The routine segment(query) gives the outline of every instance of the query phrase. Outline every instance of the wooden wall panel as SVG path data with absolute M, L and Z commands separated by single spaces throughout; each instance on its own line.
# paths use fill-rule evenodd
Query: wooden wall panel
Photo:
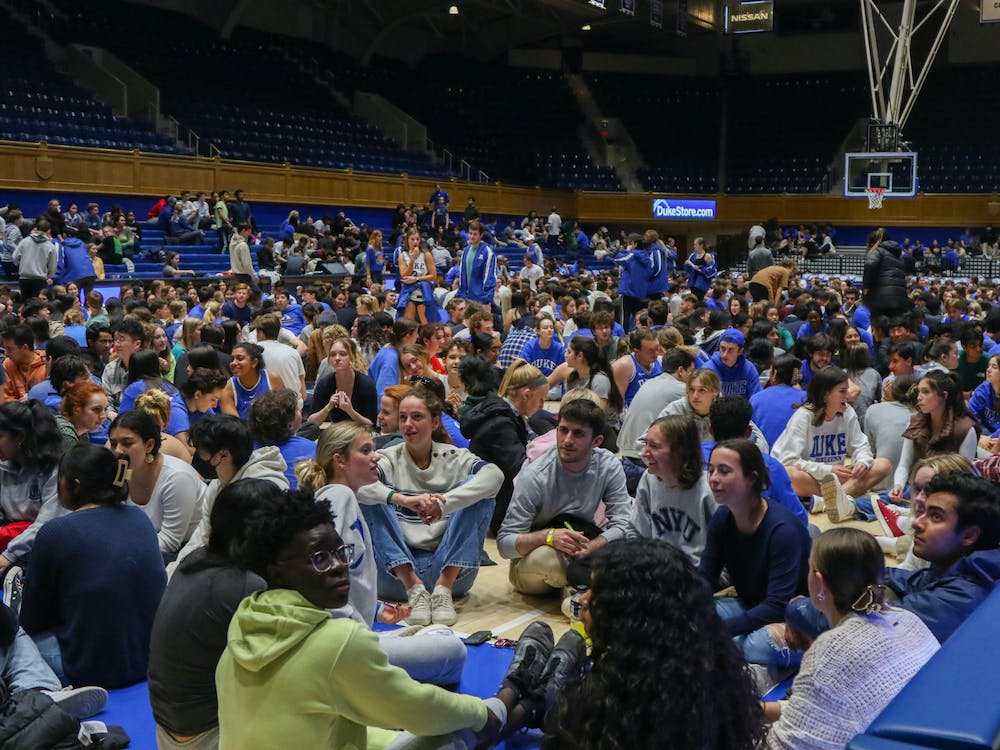
M 188 157 L 167 156 L 74 147 L 0 142 L 0 188 L 161 196 L 185 188 L 193 191 L 243 188 L 257 201 L 393 208 L 398 203 L 424 204 L 434 190 L 435 180 L 398 175 L 373 175 L 344 170 L 327 170 Z M 554 204 L 562 216 L 590 221 L 656 227 L 665 231 L 710 235 L 740 229 L 774 216 L 786 224 L 827 221 L 842 225 L 879 225 L 946 226 L 967 224 L 974 226 L 1000 221 L 1000 195 L 926 195 L 913 199 L 887 199 L 881 211 L 869 211 L 865 199 L 845 199 L 835 195 L 716 196 L 718 220 L 714 222 L 653 220 L 652 213 L 653 193 L 636 194 L 583 192 L 461 182 L 452 179 L 441 184 L 451 194 L 453 210 L 462 211 L 470 194 L 475 196 L 482 214 L 526 214 L 530 209 L 545 217 Z

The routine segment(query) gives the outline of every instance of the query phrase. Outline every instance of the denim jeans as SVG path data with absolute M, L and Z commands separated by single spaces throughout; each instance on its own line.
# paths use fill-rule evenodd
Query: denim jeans
M 29 689 L 58 690 L 63 686 L 60 680 L 42 657 L 34 641 L 19 627 L 16 636 L 12 644 L 5 648 L 0 648 L 0 678 L 10 692 Z
M 409 562 L 428 590 L 432 590 L 443 569 L 452 566 L 463 568 L 452 590 L 454 598 L 462 596 L 470 590 L 478 574 L 481 552 L 495 503 L 494 498 L 487 498 L 449 515 L 447 527 L 435 551 L 429 551 L 409 548 L 394 509 L 386 504 L 360 506 L 371 533 L 378 574 L 378 598 L 393 601 L 406 601 L 407 595 L 404 586 L 390 571 Z
M 65 685 L 69 682 L 64 673 L 60 645 L 54 631 L 49 630 L 36 634 L 33 639 L 39 653 L 44 661 L 51 669 L 59 680 Z
M 415 681 L 445 686 L 458 684 L 467 656 L 467 648 L 460 638 L 449 628 L 441 625 L 431 625 L 410 636 L 399 636 L 397 631 L 378 631 L 379 646 L 388 657 L 389 663 L 402 669 Z
M 784 643 L 776 643 L 772 638 L 767 628 L 763 627 L 756 630 L 746 635 L 734 636 L 734 640 L 741 649 L 748 663 L 782 667 L 797 665 L 801 662 L 803 652 L 794 651 L 787 648 Z M 715 597 L 716 610 L 723 621 L 733 618 L 747 610 L 736 597 Z

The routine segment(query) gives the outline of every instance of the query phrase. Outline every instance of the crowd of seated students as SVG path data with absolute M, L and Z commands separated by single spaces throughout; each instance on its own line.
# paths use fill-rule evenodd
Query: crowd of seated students
M 801 277 L 794 262 L 763 266 L 750 278 L 720 272 L 701 237 L 686 267 L 654 231 L 627 235 L 610 271 L 565 268 L 544 280 L 496 272 L 496 256 L 474 217 L 453 280 L 408 260 L 366 258 L 342 284 L 274 284 L 268 296 L 246 281 L 190 287 L 176 281 L 128 284 L 117 299 L 54 284 L 29 298 L 1 287 L 4 380 L 0 419 L 0 561 L 5 599 L 21 622 L 0 645 L 4 683 L 45 690 L 77 712 L 95 707 L 60 685 L 94 686 L 85 698 L 148 678 L 159 747 L 274 746 L 462 747 L 495 741 L 522 726 L 544 727 L 547 747 L 598 747 L 602 730 L 627 745 L 661 722 L 697 747 L 841 747 L 866 725 L 1000 581 L 1000 316 L 992 283 L 910 276 L 903 291 L 908 308 L 886 316 L 867 288 Z M 455 696 L 424 683 L 454 684 L 466 654 L 451 630 L 478 578 L 491 532 L 514 592 L 556 598 L 593 641 L 590 658 L 578 630 L 556 645 L 542 626 L 529 628 L 494 699 Z M 660 664 L 684 676 L 689 692 L 667 707 L 635 692 L 626 672 Z M 866 642 L 905 633 L 907 648 L 851 683 Z M 761 685 L 802 662 L 793 697 L 785 706 L 758 704 Z M 880 522 L 879 536 L 843 527 L 821 534 L 813 522 L 820 512 L 833 524 L 861 517 Z M 428 626 L 417 638 L 384 637 L 370 632 L 374 622 Z M 383 283 L 399 271 L 427 287 L 399 297 Z M 34 675 L 27 683 L 4 665 L 29 661 Z M 95 597 L 116 602 L 114 629 L 107 610 L 87 605 Z M 837 714 L 811 721 L 836 696 Z M 678 607 L 700 627 L 671 619 Z M 625 656 L 613 645 L 635 632 Z M 885 572 L 882 551 L 901 565 Z M 624 319 L 614 301 L 631 298 Z

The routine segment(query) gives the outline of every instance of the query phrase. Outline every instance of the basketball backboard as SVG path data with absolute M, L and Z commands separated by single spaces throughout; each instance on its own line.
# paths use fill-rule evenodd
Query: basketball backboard
M 867 198 L 866 188 L 881 188 L 885 190 L 885 196 L 899 198 L 916 197 L 918 188 L 917 171 L 917 155 L 913 152 L 876 152 L 860 153 L 845 153 L 844 182 L 843 197 L 856 198 Z

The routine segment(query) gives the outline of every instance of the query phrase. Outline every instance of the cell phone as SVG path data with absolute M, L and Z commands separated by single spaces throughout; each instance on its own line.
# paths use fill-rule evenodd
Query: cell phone
M 481 630 L 473 633 L 464 639 L 464 643 L 469 646 L 480 645 L 484 643 L 488 640 L 493 637 L 492 631 L 486 630 Z

